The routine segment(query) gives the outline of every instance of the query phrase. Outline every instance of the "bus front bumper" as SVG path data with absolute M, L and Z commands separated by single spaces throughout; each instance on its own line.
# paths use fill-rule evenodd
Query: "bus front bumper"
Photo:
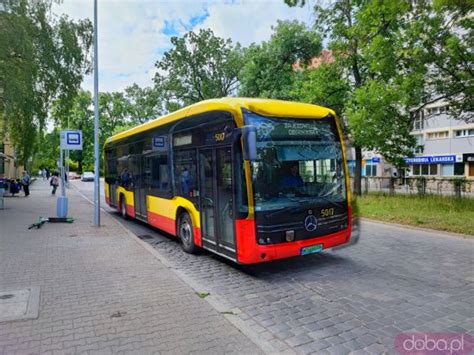
M 287 258 L 302 255 L 302 249 L 310 246 L 321 245 L 323 251 L 327 249 L 342 245 L 350 241 L 351 235 L 351 222 L 347 229 L 328 235 L 293 242 L 265 245 L 259 245 L 256 241 L 255 228 L 255 224 L 254 220 L 236 220 L 237 258 L 238 263 L 243 264 L 252 264 Z

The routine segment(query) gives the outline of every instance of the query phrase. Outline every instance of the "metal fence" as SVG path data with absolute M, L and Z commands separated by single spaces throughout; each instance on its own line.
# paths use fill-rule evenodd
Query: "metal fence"
M 443 178 L 415 177 L 400 178 L 384 177 L 362 177 L 362 193 L 366 194 L 369 192 L 381 192 L 389 194 L 414 194 L 421 195 L 430 194 L 474 198 L 474 180 L 470 180 L 462 178 L 442 179 Z M 354 179 L 351 177 L 351 187 L 354 191 Z

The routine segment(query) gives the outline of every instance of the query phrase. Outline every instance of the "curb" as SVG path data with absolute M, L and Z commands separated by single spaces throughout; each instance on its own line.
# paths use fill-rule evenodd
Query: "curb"
M 402 224 L 378 220 L 373 219 L 365 217 L 357 217 L 358 220 L 365 222 L 376 224 L 380 224 L 399 228 L 408 229 L 430 233 L 434 233 L 439 234 L 446 237 L 460 238 L 468 240 L 474 240 L 474 235 L 471 235 L 459 233 L 445 231 L 422 227 L 412 226 L 414 225 Z
M 223 302 L 219 301 L 218 296 L 211 294 L 203 299 L 220 314 L 266 354 L 273 354 L 282 353 L 282 350 L 275 347 L 271 342 L 260 339 L 257 333 L 248 326 L 238 316 L 241 310 L 235 309 L 230 310 Z M 123 223 L 112 216 L 110 216 L 114 222 L 123 230 L 128 238 L 132 238 L 134 242 L 135 242 L 146 250 L 162 263 L 167 268 L 173 272 L 178 278 L 198 294 L 206 291 L 195 281 L 186 275 L 169 262 L 170 261 L 156 249 L 144 241 L 140 239 L 123 224 Z M 93 205 L 93 202 L 81 192 L 71 183 L 72 188 L 83 198 Z M 294 353 L 289 347 L 283 351 L 286 353 L 290 352 Z M 110 213 L 100 206 L 100 210 L 105 213 L 109 214 Z M 236 311 L 236 313 L 232 314 L 225 313 L 223 312 Z M 281 342 L 279 340 L 275 339 L 275 341 Z

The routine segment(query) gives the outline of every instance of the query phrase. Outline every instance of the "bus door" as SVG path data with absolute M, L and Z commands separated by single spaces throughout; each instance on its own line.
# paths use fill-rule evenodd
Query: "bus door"
M 115 181 L 112 183 L 113 182 L 109 182 L 108 187 L 109 185 L 109 201 L 110 205 L 114 207 L 117 206 L 117 185 Z
M 203 246 L 216 252 L 235 259 L 236 255 L 234 231 L 233 210 L 232 153 L 231 146 L 208 149 L 201 149 L 199 155 L 200 195 L 201 234 Z
M 138 155 L 130 158 L 131 170 L 133 186 L 134 197 L 135 213 L 136 217 L 142 220 L 147 220 L 146 190 L 144 182 L 145 166 L 143 157 Z

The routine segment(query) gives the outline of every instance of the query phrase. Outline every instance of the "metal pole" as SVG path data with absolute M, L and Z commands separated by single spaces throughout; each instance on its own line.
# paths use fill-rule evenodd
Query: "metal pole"
M 65 189 L 64 168 L 63 149 L 60 149 L 60 165 L 61 183 L 61 196 L 64 197 L 65 195 Z
M 69 177 L 69 150 L 66 150 L 65 153 L 65 176 Z M 66 182 L 66 187 L 69 188 L 69 179 L 67 179 Z
M 99 117 L 98 94 L 98 32 L 97 9 L 97 0 L 94 0 L 94 33 L 93 31 L 94 39 L 94 134 L 95 170 L 94 193 L 94 225 L 98 227 L 100 226 L 100 179 L 99 144 Z

